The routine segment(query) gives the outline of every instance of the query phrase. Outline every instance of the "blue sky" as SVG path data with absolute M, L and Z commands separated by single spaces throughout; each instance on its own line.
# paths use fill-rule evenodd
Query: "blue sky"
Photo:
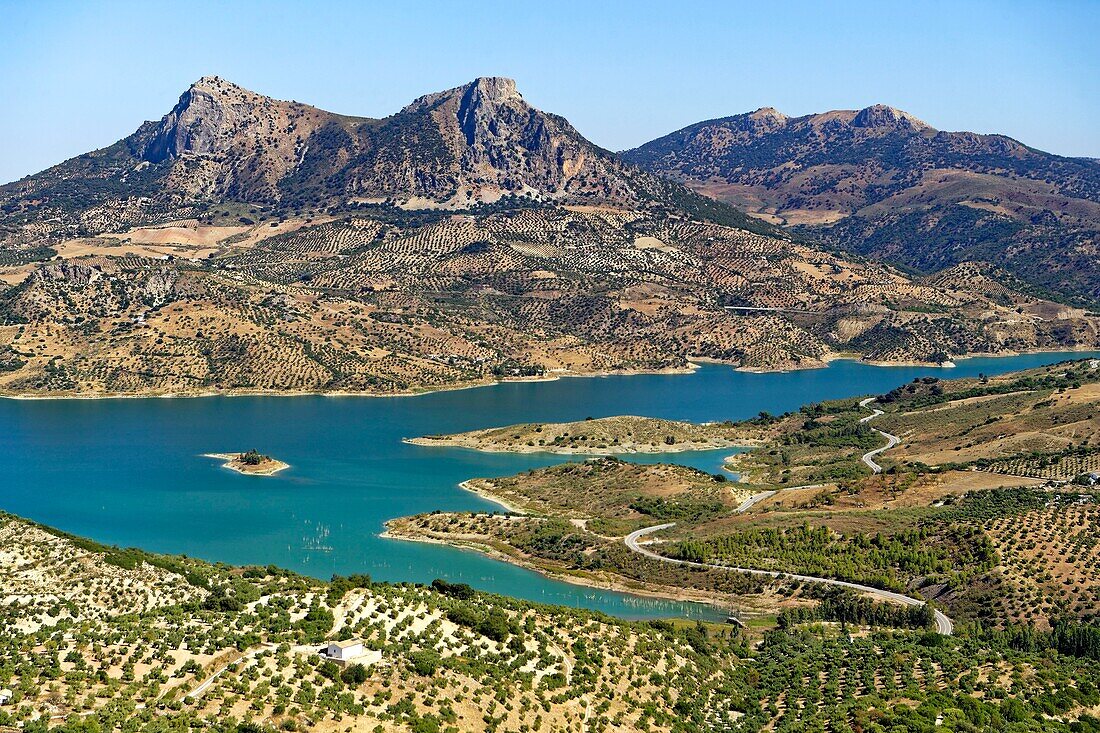
M 13 180 L 90 149 L 107 145 L 166 113 L 192 80 L 213 73 L 262 93 L 349 114 L 384 117 L 422 93 L 453 87 L 481 75 L 512 76 L 529 102 L 567 117 L 589 139 L 611 150 L 631 147 L 696 121 L 773 106 L 790 115 L 883 102 L 907 110 L 940 129 L 1006 133 L 1036 147 L 1061 154 L 1100 157 L 1100 2 L 722 2 L 531 2 L 379 3 L 65 2 L 0 0 L 0 181 Z

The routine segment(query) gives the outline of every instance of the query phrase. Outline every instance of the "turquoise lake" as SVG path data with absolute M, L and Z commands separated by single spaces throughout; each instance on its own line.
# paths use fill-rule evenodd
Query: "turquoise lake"
M 190 399 L 0 400 L 0 509 L 103 542 L 238 564 L 274 564 L 319 577 L 365 571 L 377 580 L 428 582 L 439 577 L 534 601 L 595 609 L 629 618 L 677 615 L 716 618 L 722 610 L 575 587 L 465 550 L 379 538 L 385 519 L 432 510 L 484 510 L 496 507 L 456 486 L 467 478 L 507 475 L 534 467 L 581 459 L 545 454 L 511 455 L 405 445 L 401 438 L 531 421 L 562 421 L 621 414 L 704 421 L 747 418 L 763 410 L 779 413 L 819 400 L 883 392 L 919 376 L 959 377 L 1001 373 L 1100 353 L 1075 353 L 961 360 L 956 368 L 876 367 L 850 361 L 833 362 L 827 369 L 753 375 L 710 364 L 689 375 L 639 375 L 520 383 L 399 398 L 333 397 L 217 397 Z M 242 477 L 200 454 L 253 448 L 288 462 L 291 468 L 271 478 Z M 716 472 L 728 450 L 629 457 L 633 460 L 676 462 Z

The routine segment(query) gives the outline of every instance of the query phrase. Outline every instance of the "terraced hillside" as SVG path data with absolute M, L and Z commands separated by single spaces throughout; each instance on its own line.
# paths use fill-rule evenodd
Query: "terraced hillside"
M 717 722 L 741 717 L 718 693 L 738 665 L 741 646 L 721 627 L 704 631 L 708 650 L 702 655 L 674 628 L 621 623 L 586 613 L 540 607 L 475 593 L 469 587 L 437 583 L 437 589 L 373 584 L 362 576 L 325 583 L 269 568 L 212 567 L 196 561 L 104 548 L 5 516 L 0 518 L 0 613 L 6 632 L 0 648 L 0 680 L 14 695 L 0 709 L 0 726 L 92 725 L 101 727 L 232 730 L 366 729 L 407 730 L 569 730 L 590 718 L 632 729 L 665 729 L 684 715 Z M 367 648 L 344 665 L 327 660 L 318 653 L 327 640 L 360 639 Z
M 1100 163 L 1092 159 L 1064 157 L 1038 151 L 1006 136 L 940 131 L 907 113 L 880 104 L 861 110 L 837 110 L 793 119 L 771 108 L 726 118 L 700 122 L 623 153 L 623 159 L 682 181 L 696 190 L 748 210 L 769 221 L 797 227 L 814 238 L 840 248 L 931 273 L 969 260 L 999 265 L 1035 286 L 1095 305 L 1100 299 L 1100 259 L 1096 258 L 1100 228 Z
M 966 380 L 921 380 L 898 388 L 884 396 L 886 413 L 876 425 L 900 436 L 902 441 L 892 455 L 898 461 L 935 466 L 957 466 L 1000 474 L 1045 479 L 1070 480 L 1094 470 L 1093 457 L 1100 432 L 1100 360 L 1087 360 L 995 377 Z
M 544 207 L 465 215 L 405 212 L 388 206 L 366 206 L 343 215 L 324 214 L 242 225 L 188 221 L 127 229 L 117 235 L 67 241 L 58 246 L 59 260 L 2 269 L 11 286 L 0 292 L 0 387 L 9 392 L 36 394 L 179 393 L 280 391 L 402 393 L 516 377 L 640 370 L 682 370 L 697 356 L 760 370 L 816 366 L 840 352 L 855 352 L 877 361 L 939 362 L 954 354 L 1097 345 L 1099 320 L 1081 311 L 1014 293 L 977 291 L 913 281 L 887 268 L 826 254 L 792 242 L 715 224 L 634 212 Z
M 659 621 L 632 624 L 585 612 L 534 605 L 476 592 L 468 586 L 437 580 L 431 587 L 377 584 L 362 575 L 321 582 L 268 567 L 230 567 L 101 546 L 8 516 L 0 516 L 0 617 L 6 633 L 0 640 L 0 682 L 10 694 L 0 706 L 0 726 L 14 730 L 183 730 L 228 733 L 371 730 L 429 732 L 649 731 L 662 733 L 725 730 L 747 733 L 804 725 L 826 728 L 924 728 L 936 723 L 1001 730 L 1003 721 L 1038 730 L 1092 732 L 1098 723 L 1089 713 L 1100 702 L 1095 644 L 1088 627 L 1061 627 L 1054 633 L 975 634 L 947 637 L 865 621 L 871 607 L 833 595 L 770 619 L 766 626 L 742 631 L 728 625 Z M 328 641 L 362 641 L 362 649 L 341 665 L 318 654 Z

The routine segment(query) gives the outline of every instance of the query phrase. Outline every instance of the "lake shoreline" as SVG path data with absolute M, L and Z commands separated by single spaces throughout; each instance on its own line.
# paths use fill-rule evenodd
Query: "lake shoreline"
M 526 515 L 524 511 L 512 506 L 502 499 L 488 492 L 474 486 L 472 482 L 479 479 L 469 479 L 459 483 L 458 487 L 483 499 L 502 507 L 507 514 Z
M 522 383 L 549 383 L 568 378 L 599 378 L 623 376 L 667 375 L 689 375 L 701 367 L 693 361 L 686 368 L 674 367 L 652 370 L 618 370 L 583 373 L 554 373 L 548 376 L 517 377 L 389 393 L 374 393 L 358 391 L 266 390 L 207 390 L 191 392 L 168 392 L 42 395 L 0 391 L 0 399 L 31 401 L 72 400 L 173 399 L 197 399 L 213 397 L 267 397 L 290 398 L 296 397 L 363 398 L 411 398 L 446 392 L 453 392 Z M 722 364 L 735 368 L 733 364 L 716 361 L 708 363 Z
M 642 599 L 696 604 L 717 609 L 731 600 L 718 594 L 711 595 L 704 592 L 687 589 L 672 589 L 667 586 L 657 586 L 641 583 L 637 586 L 615 581 L 555 572 L 548 569 L 488 546 L 473 542 L 448 541 L 436 538 L 391 533 L 387 521 L 387 529 L 376 536 L 383 539 L 440 546 L 456 550 L 476 553 L 538 574 L 547 579 L 594 590 L 623 594 Z M 620 617 L 609 613 L 612 617 Z
M 381 581 L 430 583 L 435 577 L 477 585 L 514 597 L 603 610 L 611 614 L 673 615 L 677 612 L 622 608 L 622 601 L 515 570 L 483 555 L 388 543 L 377 537 L 388 519 L 433 511 L 504 512 L 516 509 L 459 487 L 468 478 L 516 475 L 542 464 L 584 460 L 564 455 L 489 453 L 463 449 L 431 450 L 401 444 L 402 437 L 475 429 L 499 423 L 578 422 L 588 415 L 616 415 L 638 411 L 662 419 L 701 423 L 750 418 L 763 410 L 780 413 L 812 402 L 886 392 L 914 377 L 989 374 L 1099 355 L 1060 351 L 1051 355 L 961 363 L 959 369 L 886 370 L 853 360 L 834 361 L 831 368 L 761 376 L 742 373 L 727 366 L 701 366 L 689 380 L 654 375 L 593 381 L 559 379 L 554 386 L 521 385 L 468 392 L 421 401 L 213 400 L 167 403 L 146 398 L 125 404 L 97 402 L 0 403 L 8 426 L 1 463 L 13 486 L 3 499 L 4 509 L 98 541 L 237 564 L 270 563 L 316 578 L 367 572 Z M 244 480 L 196 456 L 219 447 L 259 447 L 294 464 L 265 484 Z M 680 464 L 731 477 L 725 461 L 736 449 L 657 456 L 623 455 L 623 460 Z M 504 496 L 514 504 L 525 504 L 521 497 Z
M 741 366 L 736 363 L 696 356 L 688 358 L 686 366 L 650 370 L 640 369 L 611 370 L 582 373 L 556 372 L 536 377 L 519 377 L 419 389 L 393 393 L 310 390 L 205 390 L 190 392 L 166 392 L 46 395 L 21 393 L 0 390 L 0 399 L 30 401 L 74 400 L 157 399 L 194 399 L 214 397 L 256 397 L 403 398 L 521 383 L 548 383 L 570 378 L 583 379 L 614 377 L 657 375 L 690 375 L 705 365 L 722 365 L 739 372 L 754 374 L 776 374 L 827 369 L 835 362 L 850 361 L 880 368 L 910 368 L 915 367 L 949 369 L 957 367 L 959 362 L 975 359 L 1004 358 L 1046 354 L 1065 354 L 1068 361 L 1074 359 L 1074 354 L 1100 353 L 1098 348 L 1083 347 L 1060 349 L 1039 349 L 1020 352 L 974 353 L 956 357 L 953 361 L 940 364 L 916 361 L 894 362 L 882 362 L 866 360 L 850 353 L 827 355 L 817 363 L 798 367 L 787 366 L 771 369 Z

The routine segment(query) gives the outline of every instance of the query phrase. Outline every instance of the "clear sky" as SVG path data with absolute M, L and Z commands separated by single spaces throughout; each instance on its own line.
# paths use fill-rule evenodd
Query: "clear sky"
M 529 103 L 565 116 L 594 143 L 618 151 L 698 121 L 773 106 L 790 115 L 884 103 L 909 111 L 940 129 L 1006 133 L 1040 149 L 1067 155 L 1100 157 L 1100 0 L 1021 2 L 781 2 L 527 2 L 269 2 L 63 2 L 47 0 L 0 0 L 0 181 L 12 180 L 128 135 L 144 120 L 162 117 L 192 81 L 206 74 L 219 75 L 262 94 L 301 101 L 346 114 L 383 117 L 421 94 L 449 88 L 483 75 L 512 76 Z

